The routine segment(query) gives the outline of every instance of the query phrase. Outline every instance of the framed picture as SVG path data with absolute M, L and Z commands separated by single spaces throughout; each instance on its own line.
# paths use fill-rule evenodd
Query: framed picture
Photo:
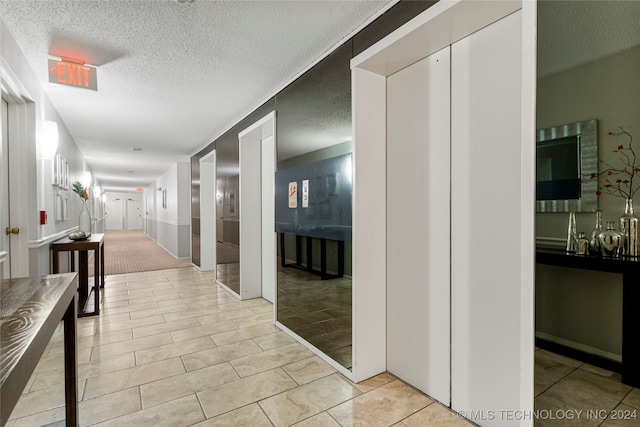
M 61 185 L 60 184 L 59 159 L 60 155 L 56 154 L 54 157 L 52 164 L 52 185 L 57 186 Z
M 63 198 L 61 194 L 54 194 L 55 200 L 55 221 L 57 222 L 62 221 L 64 217 L 63 206 Z
M 70 188 L 69 180 L 70 176 L 69 171 L 69 165 L 67 161 L 65 159 L 64 162 L 64 166 L 65 166 L 63 174 L 64 174 L 64 177 L 63 188 L 68 189 Z
M 236 216 L 236 196 L 235 192 L 230 192 L 229 197 L 229 212 L 230 216 Z

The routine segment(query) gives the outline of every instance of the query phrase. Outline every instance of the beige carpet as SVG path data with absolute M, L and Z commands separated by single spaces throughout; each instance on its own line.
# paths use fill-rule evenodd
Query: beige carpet
M 148 237 L 140 230 L 124 230 L 122 231 L 107 231 L 105 234 L 104 246 L 105 250 L 105 274 L 108 275 L 159 270 L 179 268 L 191 267 L 191 258 L 177 259 L 154 241 Z

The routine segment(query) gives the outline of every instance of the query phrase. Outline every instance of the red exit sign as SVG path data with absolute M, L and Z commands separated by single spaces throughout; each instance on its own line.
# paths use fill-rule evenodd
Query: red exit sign
M 52 83 L 78 87 L 88 89 L 97 90 L 97 75 L 96 68 L 85 65 L 83 63 L 64 60 L 58 60 L 48 59 L 49 78 L 49 82 Z

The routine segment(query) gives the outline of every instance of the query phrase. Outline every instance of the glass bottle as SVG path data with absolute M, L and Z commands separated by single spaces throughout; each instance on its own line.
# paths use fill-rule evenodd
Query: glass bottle
M 623 256 L 634 257 L 638 257 L 638 217 L 634 214 L 633 205 L 633 199 L 626 199 L 624 215 L 620 217 L 620 229 L 623 236 L 622 253 Z
M 596 255 L 600 255 L 600 244 L 598 236 L 603 231 L 602 220 L 602 210 L 596 210 L 596 219 L 595 226 L 591 234 L 589 242 L 589 249 L 591 254 Z
M 569 215 L 568 231 L 567 235 L 566 250 L 567 253 L 575 253 L 577 250 L 577 245 L 576 222 L 576 216 L 575 212 L 570 212 Z

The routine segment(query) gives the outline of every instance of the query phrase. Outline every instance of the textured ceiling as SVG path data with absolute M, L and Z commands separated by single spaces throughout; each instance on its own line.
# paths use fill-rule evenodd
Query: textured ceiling
M 334 1 L 211 1 L 203 0 L 182 4 L 174 0 L 136 1 L 101 0 L 65 1 L 0 0 L 0 16 L 16 40 L 94 172 L 106 190 L 119 191 L 148 185 L 177 161 L 185 161 L 277 91 L 317 59 L 396 0 Z M 48 84 L 47 58 L 60 56 L 70 57 L 98 66 L 98 92 Z M 142 147 L 143 152 L 132 152 L 131 147 Z
M 277 91 L 317 59 L 396 0 L 331 1 L 317 0 L 273 1 L 221 1 L 199 0 L 184 5 L 173 0 L 86 0 L 68 1 L 0 0 L 0 15 L 21 48 L 94 172 L 107 190 L 120 191 L 148 185 L 177 161 L 185 161 Z M 544 1 L 539 2 L 538 33 L 538 76 L 546 76 L 640 44 L 640 1 Z M 48 84 L 47 58 L 67 55 L 98 66 L 98 92 Z M 313 135 L 292 135 L 322 145 L 324 137 L 318 132 Z M 329 139 L 340 137 L 349 129 L 335 128 Z M 288 156 L 296 154 L 295 146 L 278 148 Z M 142 152 L 132 152 L 130 147 L 142 147 Z
M 640 44 L 640 1 L 634 0 L 617 1 L 613 0 L 601 1 L 583 0 L 573 1 L 543 0 L 538 2 L 538 76 L 543 77 L 620 52 Z

